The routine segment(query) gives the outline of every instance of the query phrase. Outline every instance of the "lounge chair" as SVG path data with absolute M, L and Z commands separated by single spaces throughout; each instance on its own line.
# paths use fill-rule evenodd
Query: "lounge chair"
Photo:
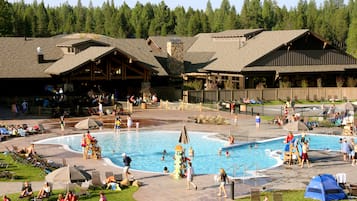
M 9 166 L 9 164 L 0 162 L 0 168 L 8 168 Z
M 341 188 L 345 189 L 346 187 L 347 178 L 346 173 L 337 173 L 335 177 L 337 182 Z
M 100 172 L 98 171 L 92 171 L 92 185 L 97 186 L 103 187 L 101 186 L 103 186 L 103 183 L 100 176 Z
M 39 124 L 39 133 L 41 134 L 46 133 L 46 129 L 44 128 L 43 124 Z
M 352 197 L 357 196 L 357 184 L 351 184 L 347 186 L 348 192 L 348 196 L 354 196 Z
M 123 175 L 121 174 L 114 174 L 114 177 L 117 183 L 121 182 L 123 179 Z
M 260 201 L 260 190 L 256 188 L 252 188 L 250 193 L 251 201 Z
M 114 176 L 113 172 L 109 171 L 105 172 L 105 177 L 106 179 L 111 176 Z

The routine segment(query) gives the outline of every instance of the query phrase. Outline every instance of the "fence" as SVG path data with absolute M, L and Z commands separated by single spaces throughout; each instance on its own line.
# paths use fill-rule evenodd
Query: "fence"
M 357 88 L 353 87 L 330 87 L 326 88 L 320 87 L 313 88 L 277 88 L 255 89 L 231 90 L 202 90 L 196 91 L 192 90 L 183 92 L 183 98 L 184 102 L 193 103 L 210 103 L 222 101 L 228 101 L 241 100 L 245 98 L 253 99 L 257 100 L 258 99 L 267 101 L 280 100 L 286 100 L 292 98 L 296 100 L 321 101 L 334 100 L 332 101 L 345 100 L 357 100 Z

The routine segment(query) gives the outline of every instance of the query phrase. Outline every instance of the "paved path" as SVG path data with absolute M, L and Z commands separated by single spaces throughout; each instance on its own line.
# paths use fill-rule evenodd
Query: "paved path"
M 238 115 L 238 125 L 221 125 L 197 124 L 192 121 L 192 117 L 200 115 L 211 116 L 219 115 L 232 122 L 235 116 L 226 112 L 210 111 L 199 112 L 195 111 L 170 111 L 158 109 L 139 110 L 132 115 L 133 119 L 148 119 L 167 120 L 167 122 L 159 125 L 147 126 L 140 129 L 153 129 L 180 130 L 184 124 L 188 130 L 197 131 L 208 131 L 220 133 L 220 137 L 226 138 L 229 134 L 233 134 L 238 141 L 253 141 L 275 137 L 286 136 L 286 131 L 264 121 L 259 129 L 255 128 L 254 116 L 248 115 Z M 322 173 L 328 173 L 335 174 L 339 172 L 345 172 L 348 176 L 348 181 L 357 181 L 356 167 L 352 167 L 349 163 L 342 162 L 340 154 L 324 152 L 311 152 L 312 167 L 302 169 L 296 166 L 289 168 L 283 166 L 259 173 L 264 177 L 242 180 L 237 180 L 235 184 L 234 195 L 235 198 L 247 195 L 251 187 L 257 186 L 259 188 L 267 190 L 280 189 L 304 189 L 312 176 Z M 135 171 L 134 176 L 145 184 L 134 194 L 134 198 L 139 201 L 157 201 L 218 200 L 230 200 L 231 193 L 229 185 L 227 187 L 229 198 L 217 197 L 218 186 L 213 182 L 213 175 L 200 175 L 195 177 L 195 181 L 198 186 L 198 190 L 185 190 L 185 180 L 174 180 L 168 175 L 160 174 L 146 173 Z M 69 165 L 75 165 L 88 170 L 100 170 L 103 180 L 105 171 L 114 171 L 114 173 L 122 173 L 121 168 L 115 167 L 110 165 L 103 160 L 83 160 L 81 154 L 71 152 L 66 150 L 62 146 L 46 145 L 36 145 L 36 149 L 38 153 L 55 162 L 61 163 L 64 157 Z M 4 151 L 6 146 L 16 145 L 19 146 L 26 146 L 32 142 L 45 138 L 61 135 L 63 134 L 59 131 L 57 120 L 39 119 L 27 119 L 23 121 L 30 123 L 44 122 L 45 128 L 50 128 L 50 133 L 30 136 L 31 137 L 15 138 L 0 143 L 0 151 Z M 1 183 L 0 194 L 19 192 L 21 184 L 16 182 L 9 182 L 5 184 Z M 77 131 L 67 128 L 64 135 L 78 133 Z M 32 182 L 35 189 L 39 189 L 43 182 Z M 318 129 L 313 132 L 331 132 L 327 129 Z M 20 120 L 11 120 L 4 123 L 13 123 L 20 122 Z M 63 185 L 55 184 L 54 188 L 63 188 Z

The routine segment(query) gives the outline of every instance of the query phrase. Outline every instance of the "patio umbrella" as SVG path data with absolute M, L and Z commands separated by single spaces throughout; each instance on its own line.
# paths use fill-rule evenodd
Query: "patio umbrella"
M 187 132 L 186 127 L 184 126 L 181 131 L 181 133 L 179 139 L 179 143 L 186 144 L 190 143 L 189 142 L 189 138 Z
M 66 184 L 71 183 L 82 182 L 87 181 L 91 179 L 91 175 L 84 170 L 79 169 L 76 167 L 70 166 L 66 166 L 57 169 L 50 173 L 46 176 L 46 181 L 49 182 L 55 183 L 56 182 Z
M 103 126 L 103 123 L 100 121 L 94 119 L 88 118 L 86 119 L 85 119 L 81 121 L 79 121 L 76 125 L 75 123 L 75 128 L 80 129 L 86 130 L 90 129 L 99 128 L 101 126 Z

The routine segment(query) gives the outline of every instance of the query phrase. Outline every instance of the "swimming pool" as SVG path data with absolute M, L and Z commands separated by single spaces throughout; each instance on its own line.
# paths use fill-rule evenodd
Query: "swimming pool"
M 188 133 L 190 139 L 190 143 L 182 146 L 187 150 L 192 146 L 195 152 L 195 156 L 192 161 L 196 174 L 216 174 L 220 168 L 224 168 L 230 176 L 240 177 L 243 176 L 250 176 L 258 170 L 267 169 L 282 164 L 281 157 L 276 151 L 284 149 L 283 137 L 264 141 L 243 144 L 236 146 L 226 146 L 227 142 L 213 137 L 217 133 L 197 132 L 189 132 Z M 109 159 L 118 166 L 122 166 L 122 159 L 121 154 L 124 152 L 132 158 L 131 168 L 137 170 L 152 172 L 162 172 L 164 167 L 168 167 L 169 171 L 173 171 L 174 163 L 173 159 L 174 153 L 174 149 L 178 142 L 180 131 L 141 131 L 137 132 L 133 131 L 123 131 L 119 133 L 108 132 L 98 133 L 91 133 L 97 140 L 102 149 L 102 156 Z M 336 151 L 340 150 L 339 140 L 340 136 L 322 135 L 315 135 L 309 134 L 308 138 L 310 142 L 310 149 L 317 150 L 327 150 Z M 70 149 L 77 152 L 81 152 L 80 141 L 83 134 L 52 138 L 43 140 L 36 142 L 38 144 L 57 144 L 68 145 Z M 168 151 L 165 160 L 161 160 L 163 150 Z M 226 157 L 224 151 L 229 151 L 231 157 Z M 218 149 L 222 149 L 222 156 L 218 155 Z

